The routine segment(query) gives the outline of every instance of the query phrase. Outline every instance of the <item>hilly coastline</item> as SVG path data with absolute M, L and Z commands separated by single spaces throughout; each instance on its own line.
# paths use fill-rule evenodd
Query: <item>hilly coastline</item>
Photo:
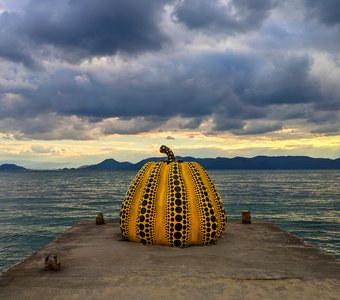
M 15 165 L 17 164 L 3 164 L 1 165 L 0 166 L 0 171 L 27 171 L 29 170 L 21 166 Z
M 233 158 L 222 158 L 224 157 L 211 158 L 177 157 L 178 160 L 197 162 L 208 170 L 266 170 L 264 169 L 273 170 L 295 170 L 330 169 L 340 169 L 340 158 L 336 159 L 320 158 L 313 158 L 305 156 L 279 156 L 275 157 L 261 156 L 257 156 L 252 158 L 237 157 Z M 162 157 L 155 157 L 151 158 L 145 159 L 137 163 L 123 162 L 119 162 L 113 159 L 107 159 L 97 164 L 84 166 L 77 168 L 65 168 L 59 171 L 68 171 L 72 170 L 89 171 L 139 170 L 147 161 L 159 161 L 165 159 Z M 33 171 L 14 164 L 4 164 L 0 166 L 0 171 Z
M 252 158 L 245 158 L 241 157 L 229 158 L 224 158 L 220 157 L 216 158 L 205 158 L 183 157 L 177 157 L 178 160 L 197 162 L 208 170 L 231 170 L 242 169 L 246 170 L 259 169 L 280 169 L 284 170 L 303 169 L 340 169 L 340 158 L 335 160 L 322 158 L 313 158 L 305 156 L 280 156 L 276 157 L 259 156 Z M 147 161 L 159 161 L 164 158 L 156 157 L 143 160 L 135 164 L 128 162 L 124 162 L 120 163 L 113 159 L 108 159 L 98 164 L 80 168 L 83 170 L 94 170 L 98 171 L 103 170 L 139 170 Z

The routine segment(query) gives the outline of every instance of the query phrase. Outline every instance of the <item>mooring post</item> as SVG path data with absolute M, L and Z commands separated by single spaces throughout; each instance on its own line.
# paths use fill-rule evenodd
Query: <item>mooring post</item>
M 249 210 L 243 210 L 242 213 L 242 223 L 245 224 L 251 224 L 251 215 Z
M 99 213 L 96 218 L 96 225 L 104 225 L 105 223 L 104 217 L 102 213 Z

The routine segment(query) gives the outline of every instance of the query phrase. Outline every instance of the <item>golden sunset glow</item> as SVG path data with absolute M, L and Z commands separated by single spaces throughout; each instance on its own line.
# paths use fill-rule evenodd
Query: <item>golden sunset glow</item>
M 325 152 L 329 158 L 338 158 L 340 154 L 340 135 L 332 136 L 312 135 L 290 134 L 285 130 L 274 135 L 248 136 L 236 136 L 232 134 L 224 134 L 212 136 L 206 136 L 199 132 L 168 132 L 131 135 L 113 135 L 90 141 L 36 141 L 1 139 L 0 148 L 0 160 L 20 161 L 29 168 L 37 164 L 39 168 L 68 167 L 78 167 L 82 165 L 94 164 L 108 158 L 113 158 L 119 161 L 128 161 L 136 163 L 144 158 L 162 156 L 159 152 L 160 145 L 165 144 L 171 146 L 177 156 L 192 156 L 201 158 L 212 157 L 253 157 L 259 155 L 275 156 L 290 155 L 302 155 L 314 157 L 325 157 Z

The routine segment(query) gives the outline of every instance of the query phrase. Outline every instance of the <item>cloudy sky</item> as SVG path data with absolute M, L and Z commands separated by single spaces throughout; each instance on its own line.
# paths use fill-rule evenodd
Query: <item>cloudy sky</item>
M 70 167 L 99 162 L 107 157 L 135 162 L 150 156 L 158 156 L 159 145 L 165 144 L 173 147 L 175 154 L 201 157 L 275 155 L 303 155 L 334 158 L 340 157 L 340 0 L 180 0 L 95 0 L 0 0 L 0 163 L 9 162 L 37 168 Z

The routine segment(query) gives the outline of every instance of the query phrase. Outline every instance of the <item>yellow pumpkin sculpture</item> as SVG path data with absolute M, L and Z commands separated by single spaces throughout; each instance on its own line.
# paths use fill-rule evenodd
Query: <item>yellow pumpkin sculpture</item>
M 207 173 L 198 163 L 177 161 L 172 151 L 164 145 L 160 149 L 160 153 L 165 153 L 168 157 L 168 161 L 150 162 L 146 163 L 138 173 L 127 192 L 120 211 L 120 229 L 125 238 L 148 245 L 159 244 L 180 247 L 185 247 L 191 245 L 208 245 L 214 243 L 224 232 L 226 225 L 227 217 L 219 194 Z

